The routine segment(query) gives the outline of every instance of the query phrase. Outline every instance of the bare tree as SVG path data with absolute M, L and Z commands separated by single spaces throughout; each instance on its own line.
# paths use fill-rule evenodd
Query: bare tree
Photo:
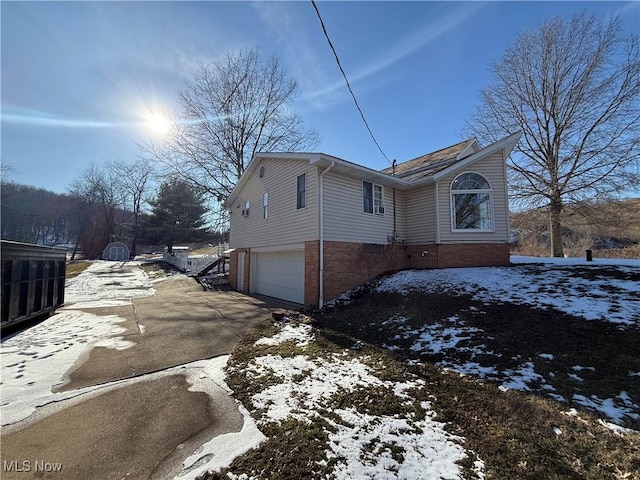
M 15 172 L 15 168 L 11 165 L 6 163 L 7 162 L 0 162 L 0 179 L 4 182 L 6 182 L 12 173 Z
M 204 190 L 213 201 L 220 207 L 235 185 L 250 160 L 258 152 L 307 150 L 317 145 L 318 137 L 315 131 L 305 129 L 301 117 L 292 111 L 292 104 L 297 94 L 297 83 L 288 76 L 275 56 L 266 62 L 261 60 L 258 50 L 252 49 L 233 54 L 229 53 L 218 62 L 202 66 L 192 82 L 179 95 L 180 112 L 173 123 L 169 140 L 164 143 L 150 143 L 142 147 L 169 170 L 170 175 L 179 177 L 190 184 Z
M 523 137 L 510 160 L 510 185 L 515 198 L 525 206 L 547 206 L 552 256 L 563 256 L 561 215 L 565 205 L 574 204 L 590 199 L 618 195 L 638 187 L 640 150 L 639 122 L 640 118 L 640 78 L 639 41 L 637 36 L 624 37 L 619 19 L 613 18 L 603 22 L 591 16 L 579 14 L 566 21 L 558 17 L 545 22 L 538 30 L 522 33 L 493 67 L 495 82 L 481 92 L 481 104 L 468 123 L 468 130 L 481 141 L 494 141 L 506 132 L 523 131 Z
M 140 227 L 143 202 L 146 200 L 152 179 L 155 173 L 153 163 L 140 157 L 134 162 L 130 164 L 122 161 L 116 161 L 108 163 L 108 167 L 112 172 L 117 172 L 116 181 L 119 185 L 119 189 L 124 195 L 124 199 L 126 210 L 131 212 L 133 219 L 131 246 L 131 254 L 135 257 Z
M 81 243 L 85 257 L 92 258 L 97 256 L 107 244 L 122 234 L 122 229 L 125 201 L 125 197 L 119 177 L 119 172 L 112 168 L 101 168 L 93 164 L 82 172 L 80 176 L 71 186 L 71 194 L 84 206 L 79 213 L 81 217 L 77 243 Z

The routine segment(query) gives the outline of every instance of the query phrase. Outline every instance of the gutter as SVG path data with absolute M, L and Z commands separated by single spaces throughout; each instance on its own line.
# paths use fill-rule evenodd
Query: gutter
M 320 217 L 319 222 L 319 238 L 320 236 L 319 245 L 319 297 L 318 308 L 321 309 L 324 303 L 324 194 L 323 190 L 324 188 L 323 177 L 331 168 L 335 166 L 335 162 L 333 160 L 330 165 L 320 174 L 319 197 L 319 213 Z

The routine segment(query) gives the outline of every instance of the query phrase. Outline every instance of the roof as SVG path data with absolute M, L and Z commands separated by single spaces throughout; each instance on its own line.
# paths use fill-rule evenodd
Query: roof
M 396 165 L 395 168 L 395 176 L 401 178 L 414 181 L 427 177 L 480 150 L 479 145 L 474 137 L 444 148 Z M 393 176 L 394 171 L 393 167 L 389 167 L 380 171 Z
M 282 159 L 304 161 L 324 169 L 332 168 L 332 172 L 355 176 L 387 186 L 397 188 L 402 190 L 437 181 L 444 176 L 466 167 L 500 150 L 505 150 L 505 159 L 510 153 L 522 134 L 517 132 L 481 149 L 475 137 L 439 150 L 396 165 L 394 176 L 392 167 L 377 171 L 364 166 L 322 153 L 315 152 L 258 153 L 254 156 L 225 203 L 228 206 L 232 204 L 251 174 L 264 159 Z

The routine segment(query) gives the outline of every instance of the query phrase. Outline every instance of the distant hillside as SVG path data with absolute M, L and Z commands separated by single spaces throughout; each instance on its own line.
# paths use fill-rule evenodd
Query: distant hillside
M 618 201 L 609 201 L 601 203 L 595 203 L 574 208 L 567 208 L 563 215 L 563 243 L 565 254 L 572 256 L 583 256 L 586 249 L 591 249 L 596 257 L 640 258 L 640 198 Z M 511 250 L 513 254 L 545 256 L 549 255 L 548 228 L 548 218 L 545 210 L 533 210 L 524 212 L 511 214 L 512 244 Z

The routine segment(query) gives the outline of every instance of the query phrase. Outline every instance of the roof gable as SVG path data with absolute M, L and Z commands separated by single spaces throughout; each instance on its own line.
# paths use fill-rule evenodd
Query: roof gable
M 469 155 L 434 173 L 431 177 L 431 181 L 438 181 L 448 175 L 468 167 L 485 158 L 499 151 L 502 151 L 505 159 L 508 157 L 522 135 L 522 131 L 519 131 L 476 151 L 474 154 Z

